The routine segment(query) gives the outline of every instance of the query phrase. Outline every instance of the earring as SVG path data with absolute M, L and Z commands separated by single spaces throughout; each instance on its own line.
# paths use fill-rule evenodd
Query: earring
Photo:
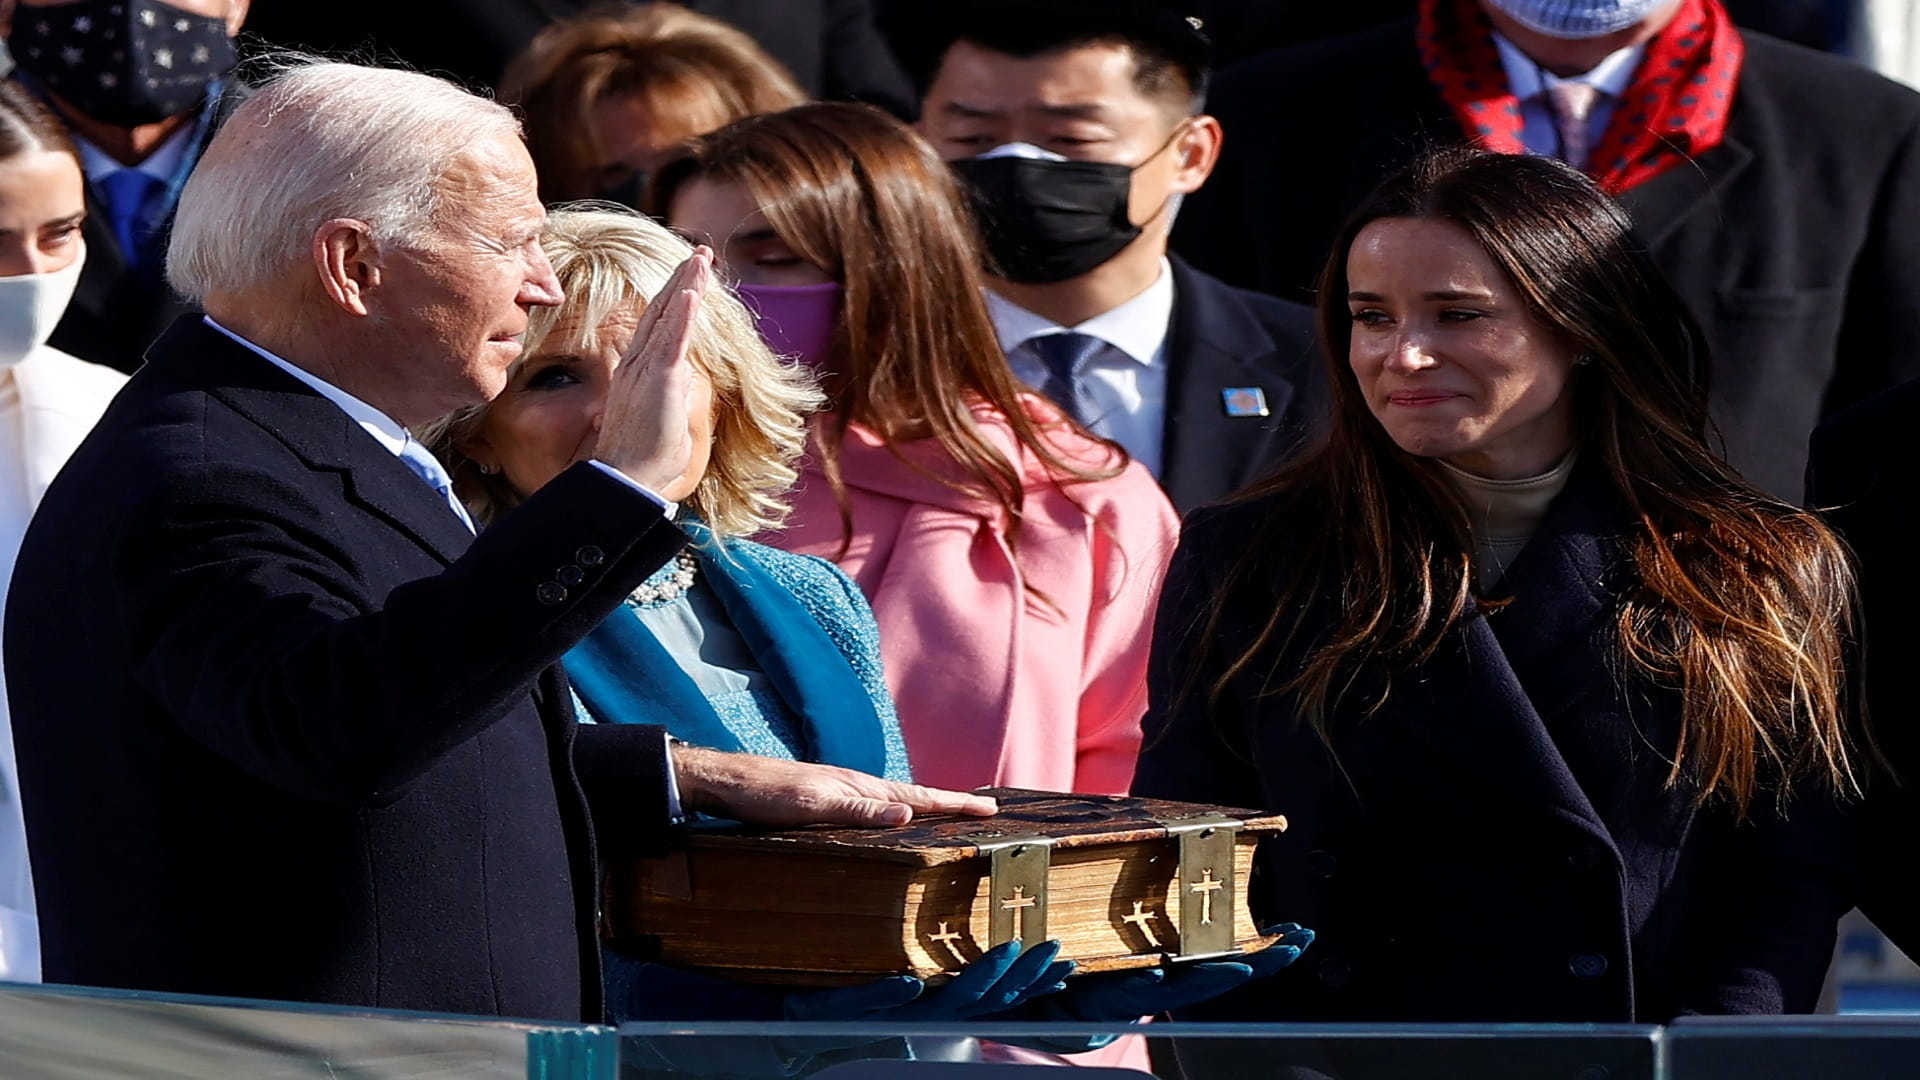
M 1591 353 L 1581 353 L 1573 361 L 1573 366 L 1577 366 L 1582 367 L 1591 365 L 1595 361 L 1596 357 Z
M 490 476 L 498 475 L 501 470 L 497 464 L 491 464 L 476 462 L 476 466 L 483 475 Z

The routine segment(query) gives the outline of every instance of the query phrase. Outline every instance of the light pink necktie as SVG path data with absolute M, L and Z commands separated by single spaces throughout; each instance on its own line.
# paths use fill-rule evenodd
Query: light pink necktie
M 1585 169 L 1589 163 L 1590 140 L 1589 135 L 1589 118 L 1602 93 L 1597 87 L 1580 82 L 1562 81 L 1545 88 L 1545 93 L 1561 137 L 1562 158 L 1575 167 Z

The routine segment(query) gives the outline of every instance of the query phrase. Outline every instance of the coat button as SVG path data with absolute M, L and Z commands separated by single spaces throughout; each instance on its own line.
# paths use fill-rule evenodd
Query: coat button
M 1333 853 L 1323 850 L 1315 850 L 1308 853 L 1307 858 L 1310 865 L 1324 878 L 1333 878 L 1338 870 L 1338 859 Z
M 1573 955 L 1569 962 L 1569 970 L 1574 977 L 1581 979 L 1595 979 L 1604 975 L 1609 967 L 1608 960 L 1602 955 L 1595 953 L 1581 953 Z
M 583 570 L 578 566 L 569 564 L 559 568 L 556 573 L 557 580 L 564 586 L 569 588 L 578 586 L 584 581 L 585 575 Z
M 582 567 L 593 568 L 602 565 L 605 561 L 605 553 L 600 547 L 592 545 L 585 545 L 577 550 L 575 560 Z
M 1336 958 L 1330 958 L 1321 962 L 1316 969 L 1315 976 L 1324 985 L 1330 988 L 1340 988 L 1347 984 L 1351 977 L 1351 969 L 1347 962 Z
M 563 602 L 568 596 L 567 590 L 559 582 L 549 581 L 540 584 L 536 589 L 536 599 L 541 603 L 547 605 L 554 605 Z

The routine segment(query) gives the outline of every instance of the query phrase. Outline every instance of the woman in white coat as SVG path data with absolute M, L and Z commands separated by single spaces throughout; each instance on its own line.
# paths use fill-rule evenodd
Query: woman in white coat
M 126 378 L 118 372 L 61 353 L 44 344 L 73 294 L 86 255 L 80 227 L 88 211 L 79 157 L 55 118 L 17 83 L 0 83 L 0 601 L 4 598 L 27 522 L 50 481 L 93 425 Z M 0 981 L 38 981 L 40 963 L 35 904 L 19 798 L 9 713 L 4 695 L 0 695 Z

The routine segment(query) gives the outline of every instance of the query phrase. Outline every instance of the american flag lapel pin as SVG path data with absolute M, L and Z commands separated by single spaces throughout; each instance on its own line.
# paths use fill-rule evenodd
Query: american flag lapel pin
M 1222 389 L 1221 393 L 1224 411 L 1228 417 L 1266 417 L 1270 415 L 1263 389 L 1259 387 L 1234 387 Z

